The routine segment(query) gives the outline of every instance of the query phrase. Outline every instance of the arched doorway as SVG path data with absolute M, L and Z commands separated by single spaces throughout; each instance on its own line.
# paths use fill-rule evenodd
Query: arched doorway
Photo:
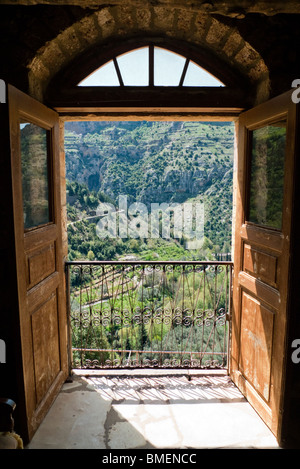
M 51 42 L 37 54 L 30 66 L 30 94 L 54 108 L 61 115 L 61 123 L 65 119 L 99 117 L 105 114 L 111 116 L 122 115 L 122 117 L 130 115 L 139 116 L 142 112 L 152 116 L 181 115 L 190 114 L 209 118 L 238 117 L 242 109 L 251 107 L 255 102 L 264 101 L 268 96 L 267 86 L 268 82 L 268 73 L 258 54 L 238 36 L 234 47 L 228 47 L 228 41 L 233 41 L 233 31 L 218 21 L 202 15 L 201 26 L 199 16 L 193 15 L 184 21 L 184 12 L 177 12 L 176 22 L 181 32 L 180 43 L 186 42 L 186 48 L 174 46 L 175 51 L 203 65 L 212 72 L 220 78 L 227 78 L 229 84 L 226 88 L 218 90 L 206 90 L 205 94 L 194 90 L 171 89 L 159 94 L 159 88 L 139 90 L 141 98 L 137 106 L 135 90 L 123 89 L 122 85 L 119 90 L 88 89 L 72 89 L 71 77 L 75 77 L 74 72 L 82 62 L 84 55 L 89 56 L 84 65 L 85 73 L 93 70 L 109 59 L 125 52 L 124 48 L 115 43 L 115 48 L 111 47 L 116 38 L 118 10 L 106 8 L 88 18 L 85 21 L 100 25 L 102 36 L 98 53 L 95 44 L 100 42 L 97 28 L 93 39 L 90 35 L 88 41 L 78 46 L 75 39 L 83 25 L 82 21 L 62 33 L 60 37 Z M 266 122 L 273 122 L 276 115 L 286 115 L 287 107 L 281 107 L 275 114 L 267 113 L 263 119 L 252 120 L 250 131 Z M 155 19 L 157 29 L 168 31 L 168 23 L 170 16 L 157 12 L 155 18 L 152 11 L 149 16 Z M 252 285 L 257 286 L 260 273 L 254 272 L 253 281 L 245 285 L 235 287 L 247 289 L 248 295 Z M 64 50 L 53 69 L 49 64 L 55 59 L 59 44 Z M 135 17 L 135 23 L 129 11 L 129 36 L 131 28 L 137 28 L 137 22 L 142 20 Z M 165 33 L 159 45 L 165 47 L 172 42 Z M 130 47 L 140 47 L 146 43 L 135 38 Z M 278 401 L 277 399 L 275 421 L 274 433 L 278 431 Z M 202 61 L 198 60 L 199 50 L 197 51 L 199 44 L 203 45 Z M 213 66 L 217 57 L 226 57 L 226 61 L 221 61 L 217 67 Z M 260 249 L 254 249 L 265 260 L 270 253 L 262 253 Z M 208 50 L 212 53 L 213 60 L 204 60 Z M 192 37 L 188 31 L 193 31 L 196 48 L 192 44 Z M 244 178 L 238 190 L 244 191 L 245 183 Z M 274 247 L 268 245 L 268 250 L 272 249 L 278 252 L 278 244 Z M 245 155 L 245 146 L 240 146 L 241 155 Z M 236 333 L 239 338 L 241 332 L 239 322 Z M 241 173 L 243 178 L 245 168 L 243 159 Z M 232 72 L 233 68 L 228 65 L 236 65 L 236 74 Z M 245 133 L 249 135 L 245 130 L 248 124 L 244 121 L 243 128 Z M 256 314 L 262 314 L 259 303 Z M 241 207 L 246 199 L 240 198 Z M 246 248 L 251 255 L 252 246 Z M 174 12 L 169 13 L 175 22 Z M 99 49 L 103 55 L 99 61 Z M 242 74 L 245 80 L 238 80 Z M 282 373 L 282 366 L 276 370 Z M 79 76 L 73 84 L 77 85 Z M 273 344 L 267 346 L 273 350 Z M 244 239 L 240 245 L 245 245 Z M 273 329 L 273 323 L 269 329 Z

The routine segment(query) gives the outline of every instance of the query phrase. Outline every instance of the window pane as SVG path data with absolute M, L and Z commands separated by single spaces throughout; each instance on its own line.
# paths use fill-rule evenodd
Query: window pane
M 127 86 L 149 86 L 149 50 L 147 46 L 143 48 L 139 49 L 129 52 L 118 57 L 117 58 L 118 65 L 120 70 L 124 85 Z
M 29 123 L 23 123 L 20 125 L 21 145 L 22 184 L 23 196 L 24 229 L 28 229 L 51 222 L 50 216 L 48 167 L 48 131 L 36 125 Z
M 284 186 L 284 170 L 286 139 L 286 121 L 281 121 L 253 131 L 252 136 L 250 183 L 249 221 L 261 225 L 277 229 L 281 229 L 282 221 L 282 213 Z
M 187 71 L 184 81 L 183 86 L 224 86 L 222 82 L 206 71 L 199 66 L 192 62 L 190 62 Z
M 154 85 L 159 86 L 177 86 L 179 85 L 183 70 L 186 59 L 179 55 L 170 51 L 156 47 L 154 49 Z
M 98 69 L 77 85 L 79 86 L 120 86 L 119 80 L 117 75 L 113 61 L 110 61 Z

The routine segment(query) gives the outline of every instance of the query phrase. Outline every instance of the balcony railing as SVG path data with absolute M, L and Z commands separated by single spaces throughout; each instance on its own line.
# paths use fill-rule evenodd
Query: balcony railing
M 72 368 L 144 368 L 148 367 L 167 368 L 226 368 L 228 361 L 228 343 L 229 339 L 232 274 L 232 262 L 139 262 L 105 261 L 83 262 L 66 262 L 67 281 L 69 294 L 68 302 L 72 347 Z

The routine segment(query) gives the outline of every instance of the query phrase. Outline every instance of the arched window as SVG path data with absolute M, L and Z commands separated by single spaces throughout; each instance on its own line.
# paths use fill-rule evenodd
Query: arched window
M 74 117 L 85 112 L 98 113 L 109 112 L 140 113 L 150 111 L 156 113 L 162 112 L 169 113 L 184 111 L 195 113 L 235 115 L 247 107 L 252 98 L 251 83 L 225 60 L 213 56 L 203 49 L 171 39 L 161 38 L 143 38 L 138 40 L 134 39 L 121 42 L 110 42 L 84 52 L 60 71 L 48 85 L 45 95 L 45 102 L 62 114 L 73 112 Z
M 223 83 L 190 59 L 179 54 L 158 46 L 145 46 L 130 51 L 117 56 L 110 60 L 77 84 L 80 86 L 140 86 L 145 87 L 149 86 L 184 87 L 224 87 Z

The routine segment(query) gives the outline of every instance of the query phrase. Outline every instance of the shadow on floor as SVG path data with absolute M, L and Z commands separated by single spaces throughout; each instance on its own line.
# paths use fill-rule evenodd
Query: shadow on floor
M 119 449 L 134 449 L 241 448 L 279 448 L 276 439 L 231 381 L 227 375 L 204 375 L 200 376 L 180 373 L 174 374 L 126 373 L 119 375 L 106 372 L 99 374 L 75 374 L 72 383 L 66 383 L 29 445 L 27 449 L 96 449 L 110 450 Z

